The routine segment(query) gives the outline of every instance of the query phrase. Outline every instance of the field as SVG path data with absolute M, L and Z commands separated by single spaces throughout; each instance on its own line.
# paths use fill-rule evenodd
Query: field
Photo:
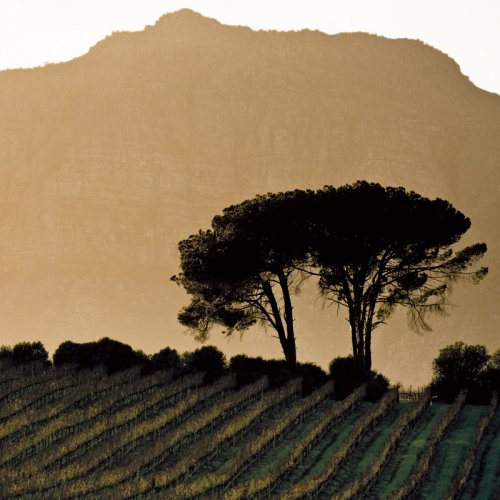
M 203 384 L 203 374 L 190 374 L 172 381 L 172 374 L 163 372 L 141 377 L 137 369 L 106 376 L 100 371 L 86 372 L 50 370 L 35 376 L 6 371 L 0 374 L 0 490 L 2 498 L 243 498 L 358 498 L 362 493 L 370 498 L 400 498 L 413 494 L 420 498 L 494 498 L 500 488 L 500 417 L 496 397 L 489 406 L 465 406 L 465 394 L 461 393 L 453 405 L 434 403 L 427 392 L 415 402 L 399 401 L 397 389 L 390 390 L 378 403 L 365 402 L 363 386 L 342 402 L 332 400 L 333 382 L 329 382 L 305 398 L 301 396 L 301 379 L 296 379 L 278 388 L 270 389 L 266 377 L 238 389 L 235 375 L 228 374 L 209 384 Z

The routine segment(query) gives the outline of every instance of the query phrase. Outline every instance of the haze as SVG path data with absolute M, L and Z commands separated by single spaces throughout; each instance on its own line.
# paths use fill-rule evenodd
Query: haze
M 427 197 L 444 197 L 472 219 L 472 228 L 463 244 L 486 241 L 489 249 L 485 262 L 491 273 L 479 286 L 456 286 L 449 317 L 433 319 L 434 333 L 420 337 L 409 332 L 402 314 L 381 329 L 374 343 L 374 366 L 395 382 L 418 385 L 429 381 L 431 364 L 440 348 L 457 340 L 486 345 L 491 350 L 498 348 L 500 271 L 499 180 L 500 96 L 479 89 L 464 76 L 453 59 L 424 43 L 358 33 L 327 36 L 316 31 L 268 32 L 226 25 L 188 10 L 165 15 L 143 31 L 115 33 L 98 42 L 84 57 L 31 70 L 0 71 L 0 165 L 2 176 L 0 204 L 0 317 L 2 321 L 2 344 L 40 339 L 51 352 L 64 340 L 91 341 L 107 335 L 150 353 L 168 345 L 181 351 L 198 347 L 177 322 L 177 313 L 189 298 L 168 279 L 179 270 L 177 241 L 206 226 L 226 206 L 269 191 L 337 185 L 363 179 L 412 189 Z M 314 283 L 306 284 L 296 310 L 299 361 L 314 361 L 325 367 L 333 357 L 350 352 L 345 317 L 313 300 Z M 229 356 L 239 353 L 280 357 L 279 344 L 262 329 L 228 340 L 216 333 L 209 339 Z M 98 25 L 106 15 L 77 9 L 74 2 L 73 26 L 85 25 L 85 19 L 93 18 Z M 44 23 L 44 15 L 32 11 L 33 30 Z

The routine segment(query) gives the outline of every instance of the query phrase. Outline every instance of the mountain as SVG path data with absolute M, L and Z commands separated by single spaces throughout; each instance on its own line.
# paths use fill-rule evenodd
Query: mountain
M 176 320 L 177 312 L 189 297 L 168 279 L 178 271 L 177 241 L 208 225 L 212 217 L 228 205 L 267 191 L 336 185 L 362 179 L 406 187 L 426 196 L 446 198 L 473 220 L 462 245 L 483 240 L 490 246 L 485 262 L 491 274 L 478 286 L 456 284 L 448 317 L 433 319 L 434 332 L 421 337 L 408 330 L 402 313 L 374 334 L 374 366 L 395 381 L 417 384 L 429 381 L 431 362 L 440 347 L 458 340 L 498 348 L 500 290 L 500 168 L 500 96 L 476 88 L 448 56 L 419 41 L 387 39 L 362 33 L 327 35 L 316 31 L 278 32 L 226 26 L 188 10 L 166 15 L 142 32 L 114 33 L 93 47 L 88 54 L 68 62 L 33 69 L 0 71 L 0 205 L 0 344 L 40 338 L 50 350 L 66 339 L 86 341 L 109 335 L 151 353 L 168 344 L 182 351 L 196 346 Z M 349 336 L 343 312 L 320 307 L 312 282 L 306 285 L 296 306 L 299 360 L 326 365 L 333 357 L 349 352 Z M 228 341 L 215 332 L 210 340 L 231 355 L 239 352 L 281 357 L 278 342 L 260 328 Z

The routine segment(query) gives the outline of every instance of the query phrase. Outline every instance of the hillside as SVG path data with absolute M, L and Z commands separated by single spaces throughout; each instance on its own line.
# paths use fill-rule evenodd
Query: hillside
M 396 492 L 418 479 L 423 497 L 444 495 L 458 479 L 464 479 L 464 498 L 492 498 L 499 485 L 498 398 L 488 406 L 464 405 L 460 395 L 452 405 L 431 402 L 430 393 L 423 393 L 414 401 L 398 402 L 398 390 L 390 390 L 376 403 L 364 402 L 365 388 L 361 387 L 341 402 L 332 400 L 333 382 L 328 382 L 306 397 L 301 396 L 301 379 L 293 379 L 279 387 L 271 388 L 266 377 L 238 388 L 236 376 L 230 373 L 209 384 L 202 385 L 203 373 L 194 373 L 172 380 L 172 372 L 162 372 L 142 377 L 136 369 L 105 376 L 98 370 L 90 372 L 53 369 L 34 376 L 21 376 L 14 370 L 0 373 L 0 471 L 0 497 L 71 498 L 75 497 L 130 498 L 261 498 L 267 493 L 279 494 L 283 498 L 299 498 L 308 492 L 326 498 L 343 493 L 356 496 L 356 491 L 370 491 L 370 498 L 396 498 Z M 414 468 L 432 451 L 430 467 Z M 470 473 L 464 474 L 463 463 L 470 464 Z
M 479 287 L 456 287 L 450 316 L 434 320 L 435 332 L 422 338 L 408 331 L 403 317 L 393 319 L 374 339 L 374 366 L 395 381 L 420 385 L 430 378 L 430 364 L 439 347 L 460 339 L 497 348 L 500 294 L 500 228 L 498 224 L 500 183 L 500 97 L 475 88 L 450 58 L 421 42 L 390 39 L 359 33 L 330 36 L 317 32 L 256 32 L 244 27 L 230 27 L 185 10 L 162 17 L 157 24 L 137 33 L 115 33 L 92 48 L 88 54 L 70 62 L 33 69 L 0 72 L 0 167 L 2 175 L 0 221 L 0 313 L 3 343 L 39 339 L 53 350 L 64 338 L 82 342 L 110 335 L 151 353 L 165 343 L 183 351 L 194 345 L 176 321 L 177 311 L 189 298 L 168 279 L 179 270 L 175 244 L 210 221 L 226 205 L 263 192 L 351 182 L 361 178 L 412 189 L 426 196 L 446 198 L 473 220 L 468 242 L 487 241 L 491 273 Z M 325 364 L 350 348 L 346 321 L 332 309 L 322 310 L 311 282 L 304 290 L 296 312 L 299 360 Z M 210 340 L 228 353 L 280 356 L 278 342 L 259 330 L 228 342 L 217 334 Z

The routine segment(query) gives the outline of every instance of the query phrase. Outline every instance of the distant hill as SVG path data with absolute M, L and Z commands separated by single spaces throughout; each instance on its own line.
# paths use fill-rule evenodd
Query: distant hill
M 434 319 L 435 332 L 422 338 L 408 331 L 403 315 L 375 333 L 374 366 L 395 381 L 418 384 L 429 380 L 431 363 L 439 348 L 456 340 L 498 347 L 500 288 L 500 96 L 476 88 L 449 57 L 419 41 L 387 39 L 362 33 L 329 36 L 319 32 L 256 32 L 244 27 L 225 26 L 186 9 L 166 16 L 140 33 L 116 33 L 95 45 L 87 55 L 65 63 L 33 69 L 0 71 L 0 205 L 0 344 L 39 338 L 52 350 L 63 340 L 86 341 L 109 335 L 152 353 L 166 344 L 181 350 L 194 347 L 176 320 L 177 310 L 188 300 L 184 292 L 168 280 L 178 269 L 176 242 L 204 226 L 225 206 L 263 192 L 337 184 L 366 179 L 390 185 L 402 185 L 429 197 L 444 197 L 473 219 L 467 242 L 487 241 L 490 275 L 477 287 L 456 285 L 450 317 Z M 315 285 L 309 284 L 296 307 L 299 360 L 326 363 L 349 350 L 348 324 L 333 308 L 324 310 L 309 290 Z M 210 340 L 231 355 L 238 352 L 280 356 L 278 341 L 259 329 L 229 343 L 217 334 Z

